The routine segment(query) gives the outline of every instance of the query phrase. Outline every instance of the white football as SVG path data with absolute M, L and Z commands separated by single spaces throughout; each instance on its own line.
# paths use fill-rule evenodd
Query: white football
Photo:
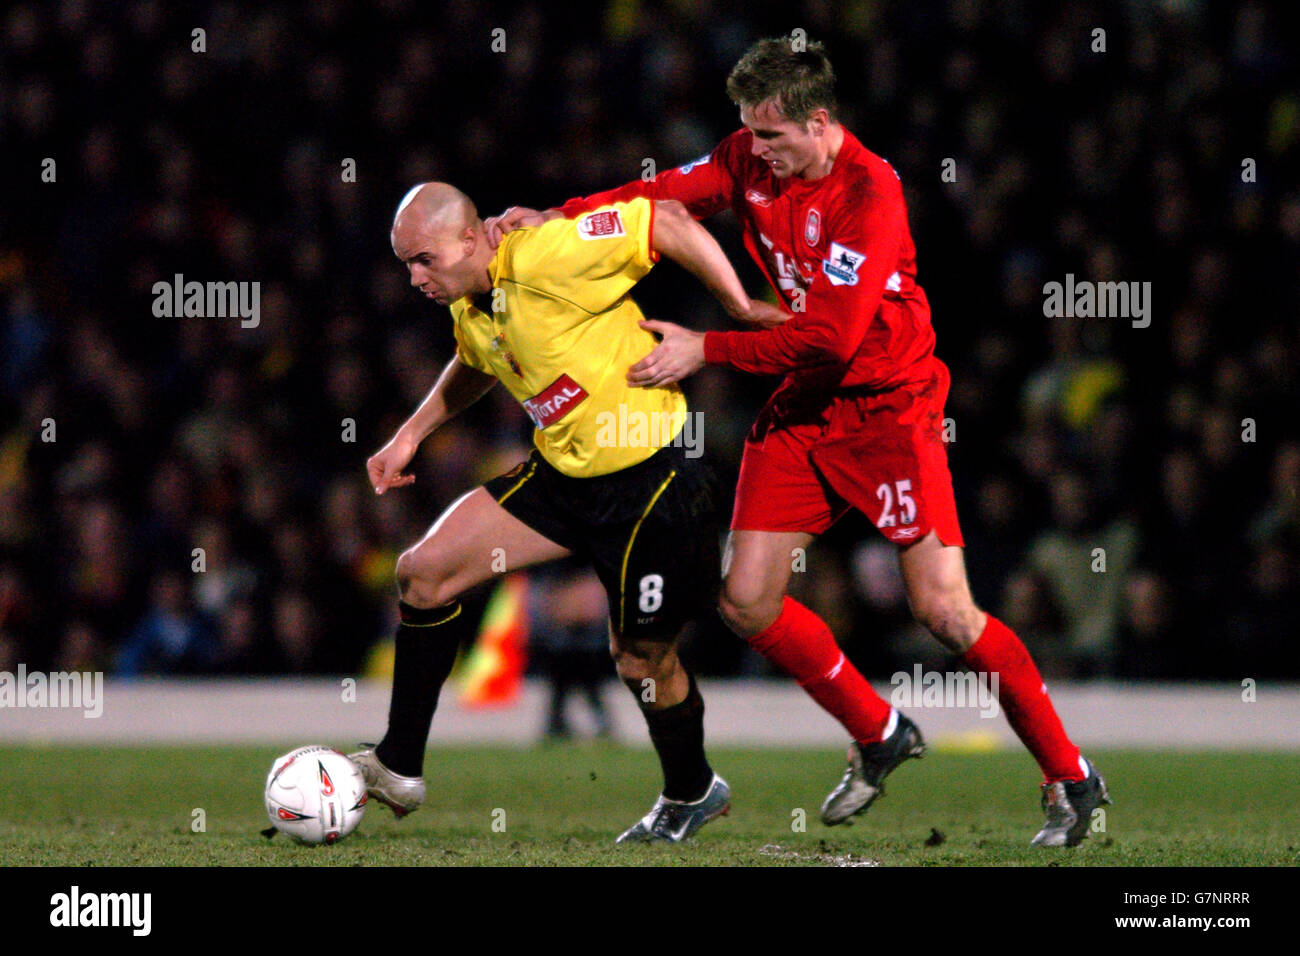
M 265 807 L 274 828 L 303 844 L 332 844 L 346 837 L 355 830 L 362 818 L 367 800 L 367 788 L 360 770 L 344 753 L 318 744 L 298 748 L 274 761 L 266 782 Z

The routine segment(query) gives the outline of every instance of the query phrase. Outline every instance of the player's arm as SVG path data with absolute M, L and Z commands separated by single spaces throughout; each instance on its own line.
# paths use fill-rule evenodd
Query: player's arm
M 733 318 L 759 328 L 773 327 L 789 318 L 789 312 L 763 301 L 751 299 L 745 292 L 733 267 L 714 237 L 697 222 L 684 203 L 678 200 L 654 200 L 654 223 L 651 233 L 652 248 L 657 254 L 666 256 L 684 267 L 699 279 L 719 301 Z M 520 207 L 512 207 L 498 219 L 502 231 L 539 225 L 562 216 L 555 210 L 540 212 Z
M 663 171 L 648 180 L 638 178 L 619 187 L 583 197 L 574 197 L 557 208 L 560 213 L 570 219 L 611 202 L 625 202 L 638 197 L 654 200 L 674 200 L 683 204 L 694 219 L 701 219 L 713 215 L 727 207 L 730 200 L 735 180 L 729 164 L 734 150 L 733 137 L 728 137 L 707 156 L 681 166 Z
M 556 208 L 541 211 L 525 207 L 512 207 L 500 216 L 484 220 L 490 244 L 496 246 L 502 235 L 514 229 L 537 225 L 561 217 L 573 218 L 608 204 L 644 197 L 653 200 L 675 200 L 683 204 L 696 220 L 713 215 L 728 206 L 736 179 L 733 170 L 738 151 L 748 149 L 740 140 L 748 132 L 742 130 L 726 138 L 708 155 L 685 165 L 661 172 L 648 180 L 638 178 L 619 187 L 583 197 L 575 197 Z
M 731 316 L 739 321 L 755 323 L 782 322 L 788 317 L 787 313 L 767 303 L 750 299 L 731 263 L 714 237 L 693 218 L 680 201 L 655 201 L 651 245 L 655 252 L 672 260 L 690 272 L 705 285 Z
M 884 195 L 864 198 L 846 205 L 844 213 L 828 226 L 836 261 L 824 260 L 805 296 L 805 311 L 794 313 L 787 321 L 756 331 L 697 333 L 668 322 L 648 321 L 641 325 L 662 337 L 656 349 L 630 369 L 626 380 L 636 387 L 655 387 L 682 380 L 707 364 L 724 365 L 755 374 L 782 374 L 794 369 L 828 365 L 847 365 L 855 355 L 880 304 L 885 285 L 896 266 L 907 223 L 900 186 L 896 191 L 886 182 Z M 852 266 L 840 261 L 840 256 L 850 256 Z
M 724 365 L 755 374 L 780 374 L 798 368 L 822 365 L 846 365 L 853 359 L 880 304 L 887 282 L 897 267 L 899 251 L 906 235 L 906 216 L 901 187 L 887 182 L 881 193 L 847 204 L 838 220 L 827 224 L 831 243 L 827 258 L 817 264 L 818 271 L 805 295 L 805 309 L 778 326 L 759 331 L 708 332 L 703 340 L 705 364 Z
M 384 447 L 367 461 L 367 469 L 371 484 L 377 494 L 383 494 L 388 488 L 405 486 L 414 482 L 414 475 L 403 473 L 424 438 L 466 409 L 489 391 L 498 382 L 495 377 L 465 364 L 458 354 L 446 366 L 431 390 L 418 407 Z

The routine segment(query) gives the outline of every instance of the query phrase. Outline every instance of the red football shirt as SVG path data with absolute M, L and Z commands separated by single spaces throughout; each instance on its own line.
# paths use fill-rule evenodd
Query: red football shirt
M 884 390 L 929 377 L 924 361 L 933 353 L 934 337 L 927 298 L 915 279 L 915 248 L 909 231 L 901 183 L 891 165 L 865 148 L 848 130 L 829 174 L 813 182 L 796 177 L 778 179 L 751 150 L 752 133 L 744 127 L 723 140 L 708 156 L 643 181 L 566 202 L 560 210 L 570 218 L 606 203 L 642 196 L 681 201 L 698 220 L 731 207 L 743 225 L 745 246 L 794 315 L 775 329 L 706 333 L 705 361 L 759 374 L 786 374 L 790 386 L 855 387 Z

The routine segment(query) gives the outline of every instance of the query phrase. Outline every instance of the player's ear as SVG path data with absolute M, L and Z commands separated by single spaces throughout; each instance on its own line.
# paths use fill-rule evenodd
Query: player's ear
M 818 108 L 809 116 L 808 123 L 808 129 L 812 136 L 817 137 L 824 135 L 830 124 L 829 112 L 824 108 Z

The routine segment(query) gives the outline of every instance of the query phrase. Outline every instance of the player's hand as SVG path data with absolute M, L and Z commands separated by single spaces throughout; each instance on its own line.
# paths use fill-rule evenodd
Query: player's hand
M 415 476 L 402 472 L 413 458 L 418 447 L 418 443 L 399 430 L 395 436 L 378 452 L 367 460 L 367 470 L 370 482 L 376 493 L 381 495 L 390 488 L 406 486 L 415 482 Z
M 748 311 L 737 318 L 741 321 L 754 327 L 764 329 L 773 328 L 790 319 L 793 314 L 781 307 L 761 300 L 750 299 Z
M 655 320 L 644 320 L 639 323 L 641 328 L 662 335 L 662 340 L 652 352 L 629 369 L 627 380 L 633 387 L 653 387 L 680 381 L 697 371 L 705 365 L 704 346 L 704 333 L 695 332 L 674 324 Z
M 483 222 L 487 236 L 489 245 L 492 249 L 496 249 L 504 235 L 516 229 L 536 226 L 560 217 L 561 213 L 555 210 L 541 211 L 525 207 L 513 206 L 498 216 L 490 217 Z

